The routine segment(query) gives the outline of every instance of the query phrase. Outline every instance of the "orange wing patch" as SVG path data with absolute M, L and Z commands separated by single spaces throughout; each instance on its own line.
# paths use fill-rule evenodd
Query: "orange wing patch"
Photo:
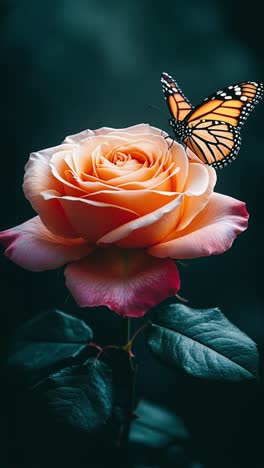
M 168 99 L 168 105 L 170 109 L 171 113 L 176 120 L 183 120 L 190 112 L 191 108 L 181 97 L 179 93 L 175 93 L 175 94 L 169 96 Z
M 234 159 L 240 148 L 241 138 L 238 130 L 234 127 L 224 122 L 207 121 L 205 122 L 199 122 L 192 126 L 191 134 L 186 137 L 183 140 L 192 151 L 205 163 L 211 165 L 216 168 L 222 168 Z
M 188 100 L 184 95 L 178 86 L 176 82 L 171 76 L 166 73 L 162 73 L 161 81 L 163 90 L 164 96 L 169 108 L 170 112 L 172 116 L 175 120 L 183 120 L 189 114 L 193 107 Z
M 228 106 L 223 106 L 222 101 L 216 100 L 206 102 L 202 105 L 193 113 L 187 119 L 188 123 L 197 121 L 202 120 L 214 120 L 221 121 L 223 120 L 233 126 L 237 126 L 238 122 L 238 119 L 240 115 L 239 107 L 242 107 L 242 104 L 239 102 L 237 106 L 230 107 Z
M 235 127 L 241 127 L 254 107 L 263 98 L 263 84 L 254 82 L 247 82 L 227 87 L 219 91 L 208 98 L 206 98 L 204 102 L 195 108 L 187 117 L 187 123 L 195 122 L 198 120 L 208 120 L 223 121 Z

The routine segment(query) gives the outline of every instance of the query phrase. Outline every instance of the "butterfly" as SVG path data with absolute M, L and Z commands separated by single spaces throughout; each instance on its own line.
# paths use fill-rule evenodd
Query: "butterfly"
M 166 73 L 162 73 L 161 80 L 163 92 L 172 117 L 168 122 L 172 127 L 175 134 L 181 141 L 189 147 L 202 162 L 218 169 L 222 168 L 234 160 L 240 148 L 241 140 L 240 129 L 255 106 L 263 99 L 264 87 L 262 83 L 249 81 L 231 85 L 218 91 L 205 99 L 202 103 L 194 108 L 182 92 L 174 79 Z

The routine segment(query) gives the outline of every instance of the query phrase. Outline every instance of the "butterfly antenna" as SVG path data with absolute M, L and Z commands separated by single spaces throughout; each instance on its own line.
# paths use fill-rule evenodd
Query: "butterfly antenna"
M 168 114 L 163 111 L 163 110 L 158 107 L 154 105 L 148 105 L 148 107 L 159 111 L 160 112 L 165 115 L 166 115 Z
M 172 149 L 171 148 L 176 140 L 174 139 L 176 138 L 169 136 L 171 135 L 167 135 L 167 136 L 163 138 L 166 139 L 170 138 L 172 141 L 168 149 Z
M 167 115 L 163 110 L 158 107 L 154 105 L 150 105 L 147 107 L 157 110 L 163 114 Z M 168 136 L 164 137 L 165 139 L 169 138 L 172 139 L 172 142 L 169 148 L 167 149 L 170 149 L 176 140 L 172 137 L 170 135 L 166 135 Z M 163 130 L 161 131 L 161 135 L 162 137 Z

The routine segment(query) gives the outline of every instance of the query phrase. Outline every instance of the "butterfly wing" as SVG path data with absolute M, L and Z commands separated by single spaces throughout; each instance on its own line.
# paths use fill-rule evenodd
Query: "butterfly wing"
M 243 125 L 250 113 L 263 97 L 264 92 L 264 88 L 262 83 L 248 81 L 234 85 L 229 86 L 205 99 L 202 104 L 197 106 L 187 115 L 185 119 L 189 124 L 197 121 L 204 120 L 223 121 L 235 127 L 239 128 Z
M 203 101 L 203 103 L 191 111 L 184 120 L 185 128 L 185 134 L 182 139 L 193 152 L 205 163 L 211 165 L 216 168 L 222 168 L 235 159 L 241 144 L 240 130 L 250 113 L 263 97 L 263 84 L 255 82 L 247 82 L 233 85 L 219 91 Z
M 241 140 L 239 129 L 225 122 L 219 121 L 207 120 L 205 121 L 196 121 L 196 123 L 192 125 L 191 130 L 183 140 L 186 144 L 198 157 L 204 163 L 212 166 L 217 169 L 219 169 L 225 166 L 234 160 L 240 148 Z
M 240 130 L 250 113 L 263 97 L 264 92 L 264 88 L 262 83 L 248 81 L 229 86 L 208 97 L 199 105 L 194 108 L 185 97 L 174 79 L 166 73 L 163 73 L 161 79 L 164 96 L 169 108 L 171 114 L 173 118 L 171 124 L 176 134 L 199 158 L 203 162 L 217 168 L 222 168 L 232 161 L 236 156 L 240 148 L 241 141 Z
M 188 100 L 183 94 L 176 82 L 171 76 L 164 72 L 161 77 L 162 87 L 165 99 L 169 108 L 171 114 L 174 120 L 181 121 L 189 114 L 193 107 Z

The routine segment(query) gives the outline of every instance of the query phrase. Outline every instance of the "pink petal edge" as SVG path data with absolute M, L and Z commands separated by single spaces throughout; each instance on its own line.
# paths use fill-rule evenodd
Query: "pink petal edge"
M 229 249 L 238 235 L 247 229 L 249 215 L 245 207 L 245 203 L 225 195 L 214 193 L 211 196 L 207 205 L 187 227 L 181 231 L 173 231 L 163 242 L 148 249 L 149 253 L 160 258 L 168 257 L 178 259 L 189 259 L 223 253 Z
M 0 232 L 0 241 L 6 248 L 5 255 L 15 263 L 24 268 L 35 272 L 54 269 L 58 268 L 69 262 L 77 260 L 89 254 L 94 249 L 81 239 L 68 239 L 62 238 L 53 234 L 49 231 L 45 227 L 38 216 L 37 216 L 13 228 Z
M 112 248 L 98 249 L 86 258 L 68 265 L 65 270 L 66 284 L 74 298 L 80 307 L 108 306 L 111 310 L 124 317 L 139 317 L 144 315 L 148 310 L 167 298 L 176 294 L 180 286 L 179 272 L 174 262 L 169 259 L 158 259 L 149 255 L 142 249 L 121 249 L 113 247 Z

